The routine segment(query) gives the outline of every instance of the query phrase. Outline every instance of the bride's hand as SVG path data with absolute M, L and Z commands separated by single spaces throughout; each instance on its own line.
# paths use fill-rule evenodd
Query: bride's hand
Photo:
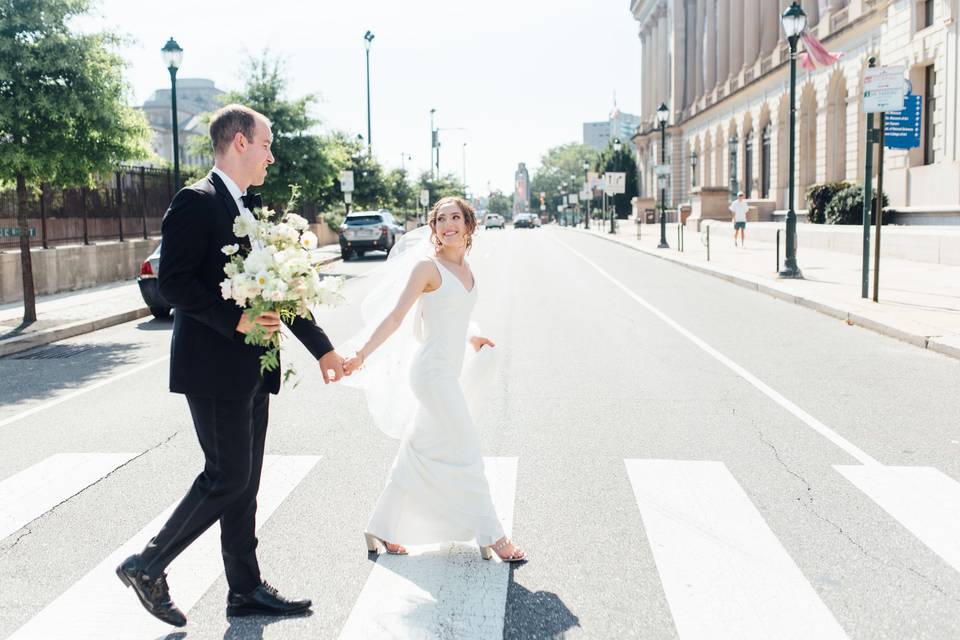
M 471 336 L 470 339 L 470 344 L 474 347 L 475 352 L 479 352 L 483 346 L 487 345 L 492 348 L 496 346 L 492 341 L 487 338 L 479 336 Z
M 344 374 L 348 375 L 361 368 L 365 359 L 359 354 L 355 354 L 344 359 L 343 366 Z

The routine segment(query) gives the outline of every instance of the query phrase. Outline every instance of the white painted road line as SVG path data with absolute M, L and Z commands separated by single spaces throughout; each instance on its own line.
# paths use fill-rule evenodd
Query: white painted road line
M 955 569 L 960 572 L 960 483 L 932 467 L 901 467 L 893 466 L 875 467 L 838 465 L 834 468 Z
M 858 447 L 792 402 L 741 366 L 714 348 L 638 295 L 591 260 L 562 240 L 553 239 L 593 268 L 627 295 L 669 326 L 692 342 L 698 347 L 743 378 L 758 390 L 804 423 L 853 457 L 864 465 L 879 465 L 880 463 Z
M 843 639 L 847 636 L 727 468 L 721 462 L 652 460 L 625 460 L 626 467 L 679 637 L 684 640 L 777 640 Z
M 61 453 L 52 456 L 0 482 L 0 540 L 14 533 L 51 509 L 95 483 L 136 456 L 136 453 Z
M 510 566 L 497 560 L 482 561 L 477 545 L 444 544 L 409 548 L 410 556 L 380 555 L 340 635 L 341 640 L 380 639 L 385 638 L 426 639 L 441 638 L 502 639 Z M 518 458 L 484 458 L 484 464 L 496 511 L 508 536 L 512 528 Z M 358 546 L 362 539 L 358 531 Z
M 117 381 L 130 376 L 135 375 L 159 363 L 169 360 L 169 356 L 164 356 L 114 376 L 110 377 L 68 394 L 4 419 L 0 420 L 0 428 L 1 428 L 40 412 L 76 398 L 90 392 Z
M 131 590 L 125 588 L 115 575 L 115 567 L 129 555 L 139 551 L 160 528 L 175 507 L 175 503 L 162 513 L 13 634 L 9 640 L 52 640 L 67 637 L 77 640 L 101 640 L 107 637 L 118 640 L 164 637 L 175 628 L 154 618 L 144 611 Z M 168 570 L 172 598 L 189 617 L 189 611 L 223 572 L 218 528 L 215 524 L 175 560 Z M 258 530 L 319 461 L 318 456 L 266 456 L 258 500 Z

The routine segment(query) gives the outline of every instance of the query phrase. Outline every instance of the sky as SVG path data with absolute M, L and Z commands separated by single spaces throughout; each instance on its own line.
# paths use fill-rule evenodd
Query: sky
M 323 130 L 338 129 L 367 136 L 364 44 L 363 35 L 368 29 L 376 34 L 371 51 L 372 151 L 387 169 L 403 165 L 418 174 L 430 166 L 430 108 L 436 109 L 435 124 L 441 128 L 441 171 L 463 174 L 464 161 L 469 191 L 480 196 L 495 188 L 510 193 L 517 164 L 524 161 L 532 173 L 546 149 L 567 142 L 582 142 L 582 122 L 605 120 L 615 101 L 623 112 L 640 113 L 640 46 L 629 0 L 359 0 L 348 1 L 236 0 L 232 3 L 177 0 L 150 3 L 126 0 L 101 0 L 93 15 L 78 22 L 82 30 L 110 30 L 130 39 L 121 49 L 135 104 L 140 104 L 156 89 L 169 87 L 169 77 L 159 50 L 173 36 L 185 51 L 178 78 L 209 78 L 223 90 L 241 89 L 245 61 L 267 49 L 284 60 L 289 98 L 313 93 L 320 98 L 313 111 Z

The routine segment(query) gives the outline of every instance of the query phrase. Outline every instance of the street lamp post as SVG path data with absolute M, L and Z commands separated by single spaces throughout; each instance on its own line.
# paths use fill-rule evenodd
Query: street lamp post
M 173 147 L 174 177 L 174 190 L 180 190 L 180 170 L 177 103 L 176 92 L 176 74 L 182 62 L 183 51 L 176 41 L 171 37 L 161 50 L 164 61 L 167 65 L 171 80 L 172 137 Z
M 431 145 L 430 156 L 430 166 L 431 178 L 434 174 L 434 158 L 435 148 L 437 144 L 437 133 L 434 127 L 434 116 L 436 109 L 431 107 L 430 112 Z
M 782 278 L 803 278 L 802 274 L 798 266 L 796 256 L 796 223 L 795 200 L 795 148 L 796 110 L 795 106 L 796 92 L 796 70 L 797 42 L 804 32 L 806 24 L 806 16 L 798 2 L 794 1 L 781 16 L 782 27 L 788 39 L 790 54 L 790 100 L 789 123 L 789 148 L 788 211 L 786 221 L 786 246 L 784 264 L 778 275 Z
M 369 29 L 364 35 L 366 60 L 366 75 L 367 97 L 367 125 L 368 130 L 367 141 L 367 147 L 368 155 L 372 154 L 371 116 L 370 76 L 370 49 L 375 36 Z
M 665 213 L 666 199 L 666 176 L 661 174 L 657 176 L 660 183 L 660 227 L 661 237 L 657 248 L 669 248 L 666 238 L 666 218 Z M 666 165 L 666 131 L 667 121 L 669 117 L 669 110 L 663 102 L 656 112 L 661 135 L 660 149 L 661 153 L 660 164 L 661 167 Z
M 610 227 L 609 234 L 615 234 L 616 232 L 615 224 L 616 214 L 616 196 L 614 193 L 611 198 L 613 205 L 611 209 L 610 220 Z M 619 172 L 620 167 L 620 153 L 622 148 L 622 144 L 619 138 L 614 138 L 613 147 L 615 155 L 615 166 Z
M 584 224 L 585 229 L 590 229 L 590 224 L 591 210 L 590 212 L 591 204 L 590 199 L 588 199 L 586 204 Z M 584 160 L 583 164 L 584 180 L 585 190 L 589 189 L 588 180 L 589 162 Z

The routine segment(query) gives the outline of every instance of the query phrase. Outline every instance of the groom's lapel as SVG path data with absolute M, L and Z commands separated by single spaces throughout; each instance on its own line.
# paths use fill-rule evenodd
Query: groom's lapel
M 232 230 L 234 220 L 241 214 L 236 202 L 223 181 L 216 173 L 211 171 L 208 175 L 208 179 L 213 185 L 216 192 L 224 202 L 229 218 L 229 225 Z M 238 238 L 238 242 L 241 246 L 250 247 L 249 238 Z

